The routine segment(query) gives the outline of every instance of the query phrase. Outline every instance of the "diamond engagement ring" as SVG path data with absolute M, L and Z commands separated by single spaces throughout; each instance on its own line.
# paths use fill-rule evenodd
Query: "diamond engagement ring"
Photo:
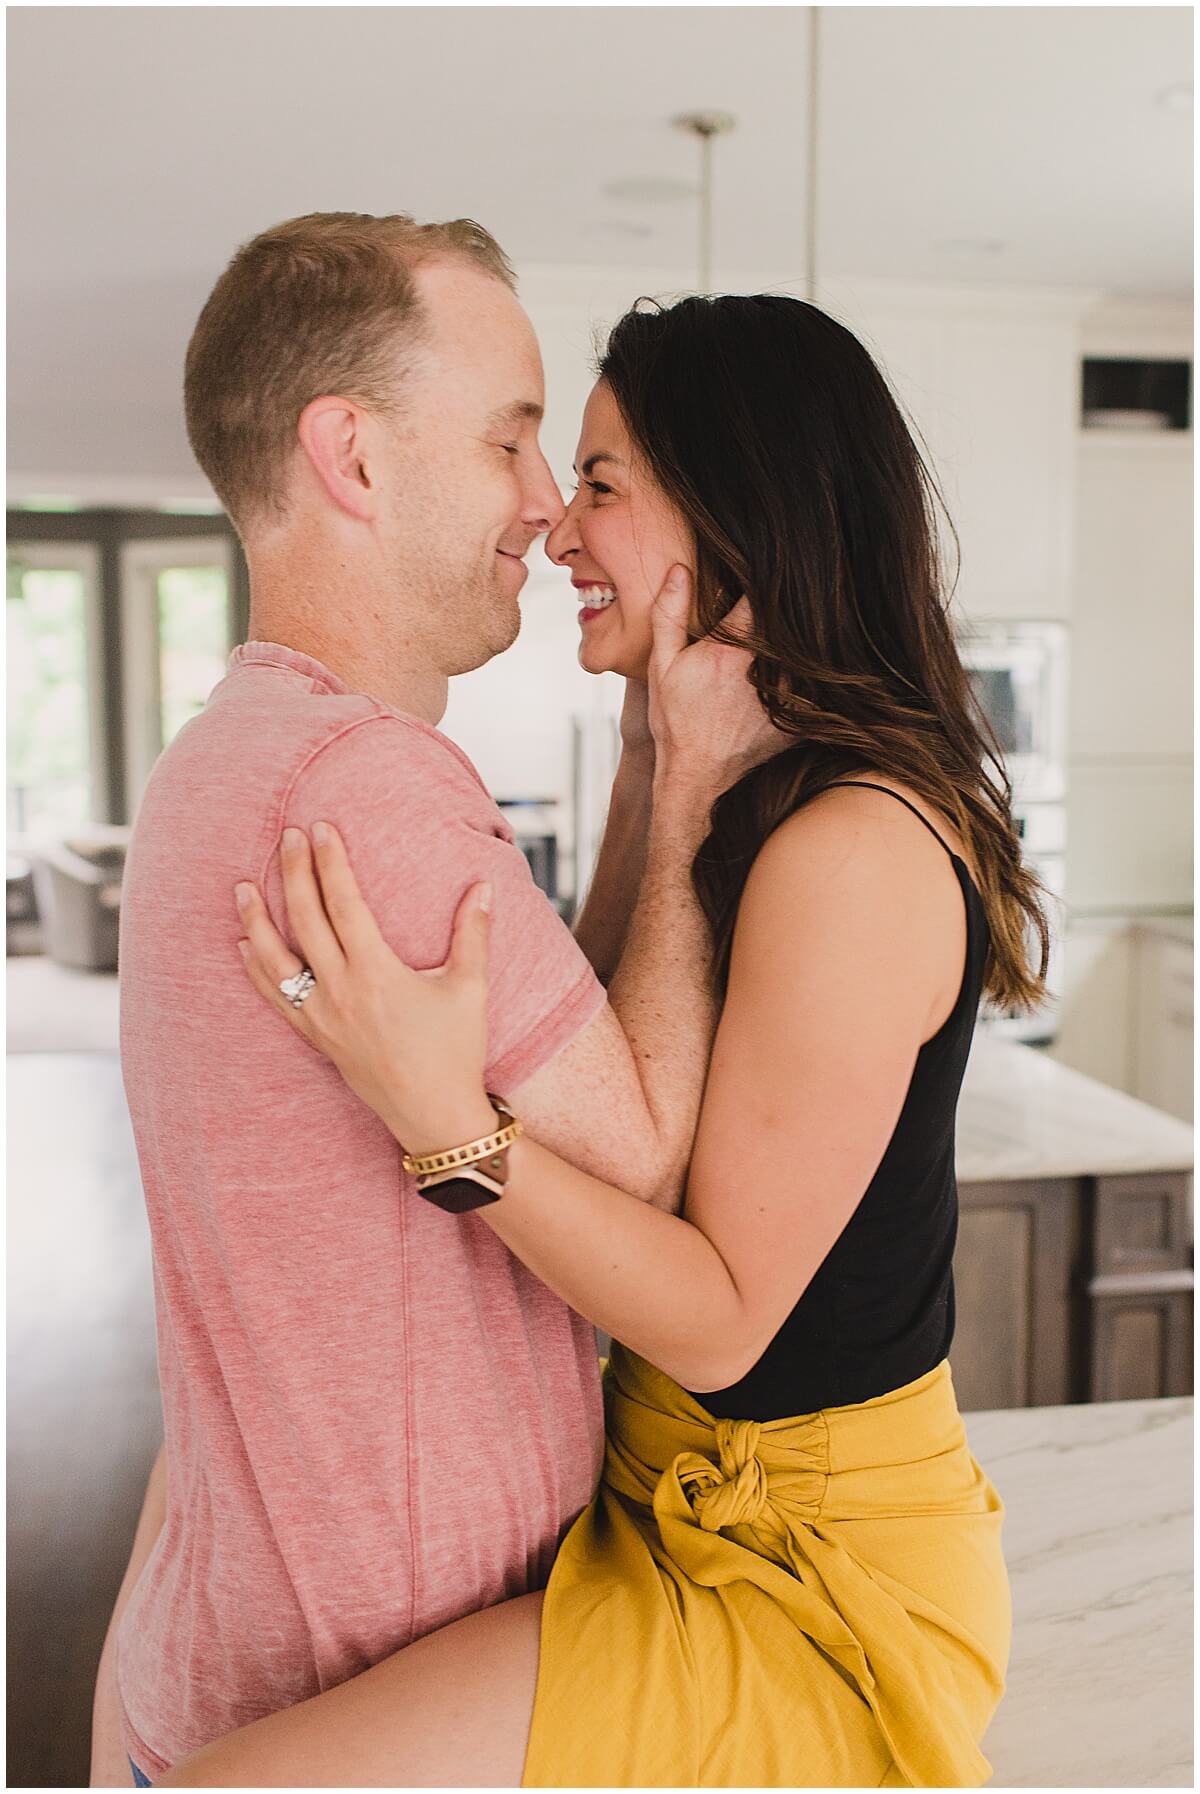
M 304 966 L 299 973 L 280 982 L 279 988 L 295 1009 L 300 1008 L 316 986 L 315 976 L 308 966 Z

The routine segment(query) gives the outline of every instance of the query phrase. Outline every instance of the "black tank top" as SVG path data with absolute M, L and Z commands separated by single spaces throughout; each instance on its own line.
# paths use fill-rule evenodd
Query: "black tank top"
M 964 972 L 956 1004 L 941 1028 L 920 1048 L 901 1114 L 877 1170 L 851 1218 L 782 1327 L 752 1369 L 734 1385 L 716 1392 L 693 1392 L 715 1417 L 767 1421 L 868 1400 L 923 1376 L 947 1356 L 953 1336 L 955 1313 L 952 1265 L 959 1216 L 955 1166 L 955 1114 L 982 991 L 989 932 L 984 903 L 966 867 L 914 805 L 884 787 L 860 781 L 842 781 L 825 789 L 858 787 L 881 791 L 906 805 L 948 852 L 966 902 L 967 941 Z

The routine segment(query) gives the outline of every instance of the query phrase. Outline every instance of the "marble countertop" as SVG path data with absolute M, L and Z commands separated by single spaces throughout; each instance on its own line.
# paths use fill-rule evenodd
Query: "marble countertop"
M 994 1482 L 1005 1504 L 1004 1543 L 1013 1593 L 1014 1627 L 1008 1689 L 984 1742 L 996 1787 L 1192 1787 L 1192 1399 L 1178 1398 L 974 1413 L 965 1417 L 971 1448 Z
M 1044 1053 L 979 1031 L 976 1035 L 959 1105 L 956 1158 L 959 1183 L 1191 1170 L 1194 1162 L 1193 1130 L 1183 1122 L 1054 1061 Z

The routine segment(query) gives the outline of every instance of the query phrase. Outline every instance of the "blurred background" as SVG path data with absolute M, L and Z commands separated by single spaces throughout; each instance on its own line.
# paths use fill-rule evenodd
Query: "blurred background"
M 1188 7 L 152 7 L 16 7 L 8 10 L 9 162 L 7 969 L 10 1112 L 10 1785 L 67 1786 L 84 1782 L 91 1678 L 159 1428 L 149 1258 L 118 1067 L 116 942 L 124 848 L 154 759 L 206 699 L 248 623 L 248 586 L 236 538 L 188 452 L 180 396 L 184 349 L 201 304 L 237 244 L 284 217 L 323 208 L 480 219 L 513 259 L 547 364 L 547 456 L 566 489 L 597 335 L 641 294 L 669 295 L 704 285 L 707 240 L 713 289 L 811 296 L 861 334 L 923 436 L 962 543 L 955 617 L 980 698 L 1004 740 L 1027 852 L 1054 898 L 1052 996 L 1033 1020 L 985 1017 L 992 1049 L 1022 1044 L 975 1093 L 959 1278 L 981 1321 L 955 1352 L 960 1399 L 974 1409 L 1181 1394 L 1191 1377 L 1192 668 L 1192 14 Z M 620 682 L 578 669 L 575 594 L 535 547 L 520 640 L 501 660 L 455 683 L 443 728 L 465 748 L 512 819 L 538 881 L 568 921 L 591 866 L 615 755 Z M 706 152 L 679 115 L 728 115 Z M 1071 1111 L 1075 1144 L 1050 1151 L 1047 1116 Z M 988 1150 L 1037 1136 L 1014 1167 Z M 1165 1283 L 1096 1289 L 1124 1271 Z M 1109 1197 L 1136 1219 L 1109 1234 Z

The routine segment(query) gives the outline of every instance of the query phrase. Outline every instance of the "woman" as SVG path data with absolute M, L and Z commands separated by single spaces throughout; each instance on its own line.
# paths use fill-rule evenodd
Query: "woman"
M 460 1621 L 340 1687 L 209 1746 L 163 1779 L 166 1785 L 979 1785 L 990 1773 L 978 1745 L 1003 1688 L 1010 1620 L 997 1494 L 967 1448 L 946 1359 L 953 1328 L 954 1112 L 980 995 L 1031 1003 L 1044 973 L 1045 926 L 1019 852 L 1001 773 L 992 774 L 944 610 L 929 482 L 896 405 L 862 345 L 811 305 L 761 295 L 631 311 L 614 329 L 582 424 L 579 491 L 547 547 L 582 590 L 583 665 L 627 676 L 626 733 L 632 733 L 650 667 L 652 600 L 674 562 L 694 572 L 696 633 L 736 640 L 730 614 L 745 594 L 753 680 L 766 713 L 793 741 L 720 798 L 694 867 L 722 1009 L 682 1215 L 668 1215 L 578 1171 L 510 1127 L 487 1152 L 479 1215 L 548 1285 L 616 1340 L 607 1378 L 608 1454 L 601 1490 L 565 1540 L 548 1589 Z M 470 1146 L 503 1126 L 483 1088 L 485 896 L 467 895 L 443 975 L 410 973 L 379 938 L 335 832 L 284 856 L 290 918 L 317 983 L 299 1007 L 278 986 L 302 973 L 256 896 L 243 911 L 247 971 L 265 998 L 334 1063 L 415 1156 Z M 1031 932 L 1042 943 L 1042 972 L 1026 964 Z

